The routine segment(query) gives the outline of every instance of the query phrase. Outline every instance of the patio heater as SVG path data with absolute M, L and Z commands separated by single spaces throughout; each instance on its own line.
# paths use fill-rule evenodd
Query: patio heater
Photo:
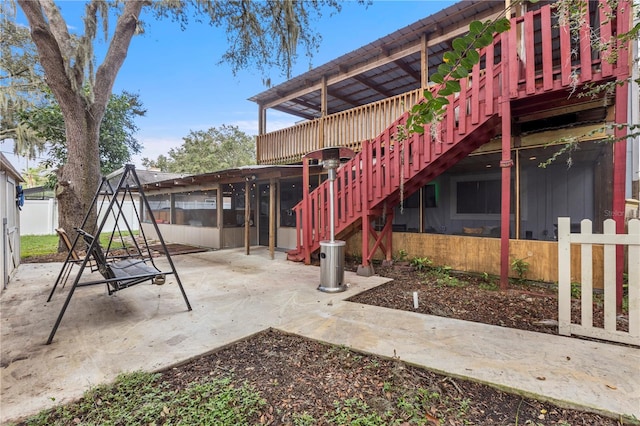
M 329 183 L 329 240 L 320 241 L 320 283 L 318 290 L 331 293 L 345 291 L 347 287 L 344 283 L 344 275 L 345 241 L 335 240 L 335 203 L 334 198 L 337 170 L 340 165 L 341 159 L 348 159 L 353 157 L 354 152 L 347 148 L 332 147 L 319 150 L 307 155 L 310 158 L 315 158 L 322 162 L 323 168 L 327 170 Z

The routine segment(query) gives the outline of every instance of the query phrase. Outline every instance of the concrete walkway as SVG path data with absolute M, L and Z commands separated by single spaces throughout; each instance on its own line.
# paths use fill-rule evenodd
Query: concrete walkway
M 103 285 L 80 288 L 76 291 L 52 344 L 45 343 L 69 289 L 59 289 L 49 304 L 46 299 L 62 264 L 23 264 L 7 289 L 0 294 L 0 422 L 6 422 L 79 397 L 89 387 L 112 380 L 123 371 L 161 369 L 231 343 L 269 327 L 387 357 L 398 356 L 401 360 L 455 376 L 464 377 L 563 405 L 613 415 L 640 416 L 640 349 L 505 328 L 351 303 L 343 300 L 385 282 L 381 277 L 359 277 L 352 273 L 344 274 L 350 288 L 345 293 L 327 294 L 316 290 L 319 283 L 319 268 L 286 261 L 283 253 L 276 253 L 276 260 L 271 260 L 265 248 L 253 248 L 250 256 L 244 255 L 244 249 L 209 252 L 173 257 L 175 264 L 193 308 L 188 311 L 173 277 L 163 286 L 141 284 L 108 297 Z

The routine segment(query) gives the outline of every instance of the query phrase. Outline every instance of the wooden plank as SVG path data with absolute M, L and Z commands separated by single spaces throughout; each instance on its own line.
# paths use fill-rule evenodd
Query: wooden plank
M 525 66 L 525 90 L 527 94 L 535 94 L 535 59 L 534 38 L 535 34 L 534 30 L 533 13 L 527 13 L 524 17 L 524 29 L 523 33 L 525 38 L 525 58 L 524 62 Z
M 363 167 L 363 155 L 361 151 L 354 156 L 354 159 L 352 160 L 353 166 L 353 172 L 355 175 L 354 189 L 355 207 L 354 209 L 355 213 L 361 212 L 363 208 L 364 200 L 362 189 L 364 186 L 364 182 L 363 178 L 364 174 Z
M 585 83 L 591 81 L 592 77 L 592 71 L 591 64 L 592 66 L 591 43 L 591 33 L 589 11 L 588 3 L 585 9 L 585 13 L 582 17 L 582 24 L 579 31 L 580 35 L 580 61 L 581 65 L 580 76 L 580 82 Z
M 617 13 L 617 34 L 625 34 L 629 31 L 630 17 L 629 13 L 633 8 L 631 2 L 627 0 L 620 0 L 618 4 Z M 628 52 L 629 44 L 627 41 L 626 46 L 618 46 L 619 52 L 616 67 L 619 71 L 619 79 L 628 76 L 630 71 L 629 62 L 629 56 Z
M 640 338 L 633 336 L 626 332 L 620 331 L 607 331 L 601 328 L 593 327 L 583 327 L 577 324 L 574 324 L 570 326 L 572 334 L 580 335 L 586 337 L 602 340 L 612 341 L 632 345 L 640 345 Z
M 571 258 L 570 247 L 571 240 L 570 229 L 570 218 L 561 216 L 558 220 L 558 312 L 558 319 L 559 327 L 558 331 L 560 335 L 571 335 L 571 279 L 570 262 L 566 261 Z
M 442 121 L 435 123 L 436 129 L 435 133 L 437 137 L 433 138 L 430 134 L 430 139 L 432 139 L 432 142 L 435 146 L 434 152 L 436 157 L 442 154 L 443 150 L 443 144 L 441 140 L 442 130 Z M 444 118 L 447 120 L 453 120 L 449 114 Z M 447 135 L 444 136 L 447 137 Z
M 312 223 L 311 218 L 311 201 L 309 191 L 310 182 L 309 165 L 309 158 L 303 158 L 303 186 L 302 190 L 303 194 L 302 209 L 303 207 L 302 216 L 302 230 L 298 230 L 298 233 L 303 232 L 303 239 L 302 243 L 304 247 L 305 264 L 310 264 L 310 253 L 309 249 L 312 243 L 311 238 Z
M 494 40 L 494 44 L 490 45 L 486 48 L 485 59 L 486 57 L 485 78 L 485 113 L 488 115 L 493 115 L 494 109 L 494 101 L 495 97 L 494 92 L 494 72 L 495 68 L 494 59 L 495 52 L 494 48 L 495 42 Z
M 582 244 L 581 247 L 581 325 L 584 327 L 593 327 L 593 273 L 592 269 L 593 263 L 592 253 L 593 246 L 590 244 Z M 592 234 L 592 224 L 590 220 L 584 219 L 581 223 L 581 234 Z
M 269 249 L 270 259 L 274 259 L 275 246 L 276 240 L 276 202 L 277 204 L 276 195 L 276 179 L 272 178 L 271 177 L 269 185 Z
M 628 301 L 629 323 L 629 334 L 640 342 L 640 253 L 640 244 L 636 244 L 628 246 Z M 631 235 L 636 235 L 640 238 L 640 220 L 633 219 L 628 222 L 628 233 Z
M 518 97 L 518 87 L 520 75 L 519 69 L 520 67 L 520 62 L 517 53 L 517 36 L 516 31 L 518 24 L 515 18 L 510 22 L 512 23 L 511 28 L 508 32 L 504 33 L 502 48 L 505 49 L 506 55 L 503 53 L 503 61 L 505 56 L 507 56 L 507 60 L 509 65 L 509 82 L 508 91 L 509 97 L 514 98 Z
M 570 29 L 568 25 L 564 25 L 559 28 L 560 43 L 561 79 L 561 84 L 563 87 L 569 85 L 571 80 L 572 67 L 571 60 L 571 40 Z M 562 19 L 568 20 L 568 16 Z
M 605 234 L 592 234 L 588 235 L 574 234 L 572 237 L 572 242 L 582 244 L 616 244 L 625 245 L 640 244 L 640 237 L 635 235 L 627 234 L 613 234 L 609 235 Z
M 250 183 L 247 179 L 245 182 L 245 207 L 244 230 L 244 236 L 245 254 L 248 255 L 250 254 L 250 234 L 251 226 L 250 228 L 251 212 L 251 208 L 250 204 L 251 198 L 250 194 L 251 190 Z
M 372 197 L 371 188 L 372 165 L 371 145 L 371 141 L 366 142 L 368 143 L 363 144 L 362 150 L 360 156 L 362 172 L 361 176 L 362 182 L 361 188 L 363 188 L 361 196 L 364 211 L 369 210 L 369 203 Z
M 600 35 L 600 42 L 605 46 L 611 42 L 612 30 L 612 26 L 610 17 L 611 15 L 611 8 L 608 1 L 604 1 L 599 4 Z M 607 77 L 613 75 L 613 64 L 609 62 L 609 60 L 612 50 L 610 46 L 607 50 L 600 53 L 601 57 L 601 72 L 603 77 Z
M 458 140 L 459 140 L 458 135 L 465 135 L 467 131 L 466 127 L 467 115 L 468 115 L 467 104 L 468 78 L 460 79 L 461 89 L 458 100 L 458 132 L 455 138 L 448 139 L 447 141 L 451 144 Z
M 414 173 L 420 171 L 424 166 L 424 160 L 425 146 L 421 142 L 420 134 L 414 133 L 410 136 L 409 140 L 411 148 L 411 158 L 410 158 Z
M 478 124 L 479 120 L 479 112 L 480 94 L 479 96 L 481 82 L 480 77 L 480 63 L 474 65 L 471 75 L 471 98 L 470 96 L 471 104 L 471 124 L 473 125 Z
M 604 248 L 604 273 L 605 277 L 604 288 L 604 328 L 608 331 L 616 331 L 616 244 L 606 244 Z M 616 222 L 612 219 L 607 219 L 604 223 L 604 234 L 615 235 L 616 231 Z
M 383 162 L 382 147 L 382 135 L 381 137 L 376 138 L 374 142 L 373 148 L 375 152 L 375 161 L 373 169 L 374 173 L 372 177 L 371 182 L 373 186 L 373 197 L 372 201 L 376 201 L 380 199 L 382 194 L 382 188 L 383 180 L 382 176 L 383 172 L 382 166 Z
M 543 90 L 548 91 L 553 88 L 553 70 L 552 47 L 552 37 L 551 32 L 552 28 L 550 8 L 546 7 L 541 9 L 541 26 L 542 48 L 542 63 L 543 85 Z

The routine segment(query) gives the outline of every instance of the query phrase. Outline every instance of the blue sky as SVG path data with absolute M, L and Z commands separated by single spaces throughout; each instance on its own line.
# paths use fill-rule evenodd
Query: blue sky
M 182 144 L 183 137 L 193 130 L 202 130 L 223 125 L 235 125 L 248 134 L 257 135 L 257 105 L 246 99 L 265 90 L 261 76 L 257 71 L 245 70 L 234 76 L 229 66 L 218 63 L 227 46 L 227 38 L 223 30 L 203 24 L 192 23 L 183 31 L 171 20 L 157 21 L 148 16 L 144 16 L 146 23 L 146 33 L 133 39 L 127 57 L 115 83 L 114 92 L 119 93 L 123 90 L 138 93 L 147 111 L 146 117 L 137 119 L 139 131 L 136 137 L 144 146 L 142 154 L 135 157 L 133 162 L 140 167 L 142 157 L 155 158 Z M 450 5 L 454 1 L 428 0 L 417 1 L 401 0 L 375 0 L 367 8 L 354 1 L 344 1 L 341 13 L 331 16 L 327 13 L 312 24 L 323 38 L 319 51 L 312 58 L 312 66 L 318 66 L 399 29 Z M 59 5 L 72 30 L 81 27 L 80 18 L 83 8 L 81 2 L 61 1 Z M 297 118 L 272 110 L 267 117 L 268 132 L 291 125 Z M 2 143 L 0 149 L 21 172 L 26 166 L 26 162 L 7 154 L 13 148 L 7 143 Z M 301 55 L 292 75 L 298 75 L 309 69 L 309 60 Z M 278 69 L 271 72 L 272 85 L 279 84 L 285 80 Z

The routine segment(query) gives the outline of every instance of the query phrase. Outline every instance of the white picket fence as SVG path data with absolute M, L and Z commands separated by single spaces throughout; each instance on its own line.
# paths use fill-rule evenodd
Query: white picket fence
M 20 212 L 20 235 L 50 235 L 57 234 L 55 230 L 58 226 L 58 213 L 57 200 L 53 199 L 46 199 L 42 200 L 25 200 L 25 203 Z M 126 220 L 134 231 L 139 229 L 139 224 L 135 212 L 133 203 L 129 200 L 125 200 L 122 209 L 123 215 Z M 105 224 L 104 232 L 114 230 L 115 224 L 114 216 L 110 215 Z M 123 230 L 125 225 L 121 217 L 118 224 Z M 101 211 L 100 220 L 103 218 L 106 204 Z M 135 208 L 140 211 L 139 204 L 135 204 Z
M 564 335 L 572 334 L 629 344 L 640 345 L 640 220 L 634 219 L 628 221 L 628 234 L 616 234 L 616 225 L 613 219 L 605 220 L 603 234 L 593 234 L 591 220 L 582 220 L 580 233 L 570 233 L 570 218 L 558 218 L 558 262 L 559 284 L 558 288 L 559 326 L 559 334 Z M 628 316 L 629 324 L 628 331 L 617 330 L 616 293 L 616 245 L 626 246 L 626 259 L 628 263 Z M 604 328 L 593 326 L 593 244 L 604 246 Z M 573 324 L 571 317 L 571 244 L 579 244 L 581 248 L 581 317 L 580 324 Z

